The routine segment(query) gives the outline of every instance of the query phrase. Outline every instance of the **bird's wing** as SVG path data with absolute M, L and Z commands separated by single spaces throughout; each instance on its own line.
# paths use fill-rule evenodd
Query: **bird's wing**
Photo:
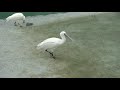
M 51 38 L 44 40 L 44 41 L 37 45 L 37 46 L 42 48 L 43 47 L 48 47 L 50 45 L 55 45 L 61 40 L 58 38 Z
M 47 43 L 45 42 L 50 42 L 48 43 L 53 42 L 51 43 L 57 42 L 61 39 L 57 38 L 56 38 L 52 37 L 54 38 L 49 38 L 43 41 L 43 42 Z

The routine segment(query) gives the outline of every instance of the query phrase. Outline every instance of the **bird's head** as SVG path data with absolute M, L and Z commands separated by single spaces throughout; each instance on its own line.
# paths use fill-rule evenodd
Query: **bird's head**
M 66 35 L 68 34 L 64 31 L 63 31 L 59 34 L 62 35 L 63 35 L 67 37 L 72 41 L 74 40 L 70 37 L 68 36 L 70 35 Z
M 63 31 L 61 33 L 65 34 L 67 32 Z

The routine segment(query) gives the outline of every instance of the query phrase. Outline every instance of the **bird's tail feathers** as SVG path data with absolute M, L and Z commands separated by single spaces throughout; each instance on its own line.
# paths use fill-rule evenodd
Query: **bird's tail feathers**
M 44 53 L 45 50 L 42 50 L 44 49 L 39 46 L 37 46 L 36 49 L 39 50 L 39 51 Z

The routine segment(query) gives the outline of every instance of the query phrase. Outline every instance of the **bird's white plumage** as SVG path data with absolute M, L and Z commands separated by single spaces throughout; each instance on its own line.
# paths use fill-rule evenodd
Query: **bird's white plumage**
M 44 51 L 47 50 L 51 52 L 55 51 L 53 50 L 55 49 L 59 46 L 65 43 L 66 40 L 65 35 L 66 34 L 67 35 L 65 31 L 63 31 L 60 33 L 61 39 L 53 37 L 54 38 L 49 38 L 45 40 L 39 44 L 37 45 L 37 49 Z
M 61 45 L 62 43 L 61 44 L 61 39 L 57 38 L 53 38 L 55 37 L 51 38 L 45 40 L 39 44 L 37 45 L 37 49 L 41 49 L 43 51 L 47 50 L 52 51 L 57 48 L 57 46 Z
M 13 20 L 14 21 L 21 20 L 25 20 L 25 16 L 21 13 L 16 13 L 6 18 L 6 20 L 7 22 Z

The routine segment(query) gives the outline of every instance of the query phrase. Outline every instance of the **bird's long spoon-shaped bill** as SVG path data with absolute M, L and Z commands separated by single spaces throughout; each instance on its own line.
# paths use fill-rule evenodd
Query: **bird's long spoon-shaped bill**
M 65 37 L 66 36 L 72 41 L 74 40 L 65 33 Z

